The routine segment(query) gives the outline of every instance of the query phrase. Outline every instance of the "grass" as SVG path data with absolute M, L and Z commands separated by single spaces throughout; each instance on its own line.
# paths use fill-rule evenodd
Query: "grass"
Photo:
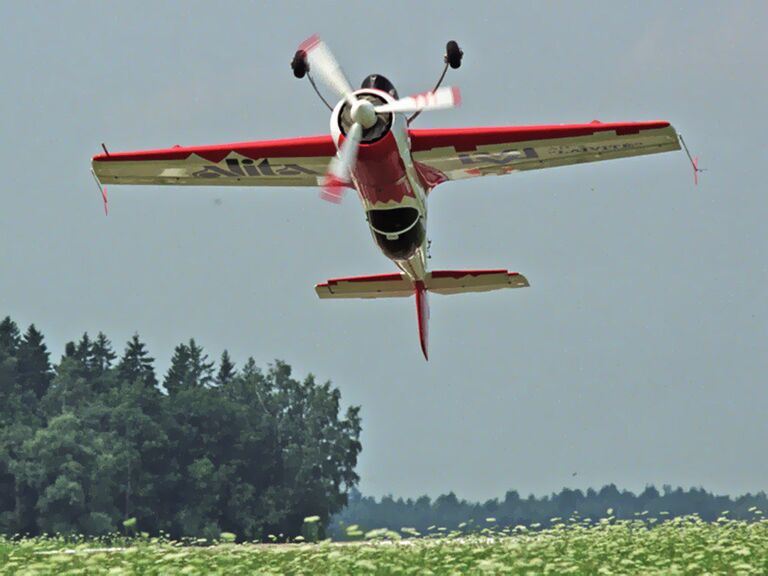
M 596 523 L 574 520 L 557 523 L 547 530 L 531 531 L 523 527 L 501 530 L 487 529 L 473 536 L 440 532 L 431 536 L 401 539 L 398 533 L 382 530 L 368 532 L 360 542 L 305 544 L 246 544 L 220 543 L 205 546 L 203 541 L 183 543 L 142 537 L 108 549 L 105 540 L 93 539 L 35 538 L 0 541 L 0 575 L 140 574 L 145 575 L 188 574 L 440 574 L 692 574 L 768 574 L 768 520 L 749 523 L 722 518 L 714 523 L 706 523 L 694 516 L 660 522 L 655 519 L 617 520 L 606 518 Z M 358 533 L 353 526 L 349 532 Z

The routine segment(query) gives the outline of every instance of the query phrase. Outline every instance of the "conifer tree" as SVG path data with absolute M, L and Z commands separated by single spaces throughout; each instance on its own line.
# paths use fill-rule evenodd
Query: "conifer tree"
M 43 341 L 43 336 L 32 323 L 25 333 L 19 346 L 17 355 L 18 361 L 17 367 L 19 382 L 23 391 L 31 391 L 37 400 L 41 399 L 47 391 L 51 383 L 52 373 L 47 347 Z
M 70 369 L 73 370 L 75 375 L 83 379 L 89 384 L 92 379 L 94 371 L 93 360 L 93 342 L 85 331 L 78 342 L 68 342 L 65 346 L 65 352 L 62 361 L 66 360 Z
M 84 372 L 89 373 L 92 367 L 91 365 L 92 351 L 92 342 L 86 331 L 75 347 L 75 352 L 74 356 L 83 367 Z
M 172 395 L 187 387 L 190 380 L 190 353 L 189 348 L 186 344 L 182 343 L 175 347 L 171 361 L 171 365 L 163 381 L 163 386 L 168 393 Z
M 216 382 L 220 387 L 228 384 L 232 381 L 236 374 L 235 365 L 232 361 L 227 350 L 224 350 L 220 359 L 219 368 L 216 378 Z
M 213 374 L 214 362 L 209 360 L 202 347 L 197 345 L 194 339 L 190 339 L 189 346 L 190 374 L 192 379 L 190 383 L 192 386 L 203 387 L 210 385 L 213 381 Z
M 13 423 L 17 408 L 14 404 L 18 404 L 19 396 L 16 386 L 16 361 L 14 357 L 20 340 L 18 329 L 10 318 L 6 317 L 0 324 L 0 533 L 11 533 L 15 525 L 15 476 L 11 471 L 14 464 L 14 460 L 8 435 L 8 429 Z
M 165 388 L 170 395 L 185 389 L 204 387 L 208 386 L 213 380 L 213 371 L 214 363 L 209 361 L 202 347 L 198 346 L 193 338 L 187 344 L 181 343 L 175 348 L 170 367 L 163 382 Z
M 9 356 L 15 356 L 17 352 L 21 339 L 18 327 L 8 315 L 0 323 L 0 351 L 4 351 Z
M 114 361 L 117 357 L 108 338 L 101 332 L 99 332 L 91 348 L 91 354 L 92 358 L 91 362 L 93 369 L 97 372 L 102 372 L 111 368 Z
M 157 380 L 153 366 L 154 358 L 150 357 L 148 352 L 145 347 L 144 343 L 140 341 L 138 334 L 134 334 L 127 344 L 124 352 L 118 365 L 118 371 L 120 379 L 127 382 L 141 382 L 144 386 L 152 388 L 157 387 Z

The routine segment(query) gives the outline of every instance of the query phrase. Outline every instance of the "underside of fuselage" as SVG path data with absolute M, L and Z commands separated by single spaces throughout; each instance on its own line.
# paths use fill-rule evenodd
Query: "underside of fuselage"
M 426 190 L 413 166 L 408 136 L 407 120 L 402 113 L 378 113 L 374 124 L 365 128 L 362 133 L 354 167 L 351 171 L 351 180 L 360 197 L 373 238 L 379 249 L 413 280 L 421 280 L 426 273 Z M 397 100 L 397 93 L 391 82 L 381 75 L 369 75 L 364 81 L 361 89 L 355 92 L 355 98 L 368 100 L 376 106 Z M 343 100 L 336 107 L 331 119 L 331 130 L 338 147 L 344 142 L 353 124 L 350 102 Z

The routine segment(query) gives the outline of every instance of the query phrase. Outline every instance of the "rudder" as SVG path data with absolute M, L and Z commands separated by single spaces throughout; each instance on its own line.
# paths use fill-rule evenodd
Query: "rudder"
M 428 292 L 423 281 L 416 281 L 414 285 L 418 323 L 419 337 L 422 353 L 428 362 L 428 327 L 429 315 Z

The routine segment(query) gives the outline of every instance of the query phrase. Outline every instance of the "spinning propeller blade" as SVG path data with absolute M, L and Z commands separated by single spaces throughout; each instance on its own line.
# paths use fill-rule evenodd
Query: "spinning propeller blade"
M 405 113 L 452 108 L 460 105 L 461 99 L 459 89 L 455 87 L 444 87 L 436 90 L 415 95 L 403 98 L 393 103 L 385 104 L 375 107 L 376 113 Z
M 299 48 L 305 53 L 310 72 L 315 72 L 320 75 L 327 85 L 352 104 L 355 100 L 352 88 L 338 63 L 330 50 L 324 42 L 320 39 L 318 35 L 313 35 L 302 43 Z
M 331 161 L 323 186 L 321 197 L 325 200 L 335 203 L 340 203 L 343 197 L 346 186 L 350 181 L 350 173 L 356 159 L 363 128 L 361 124 L 356 121 L 351 127 L 347 135 L 339 150 L 338 156 Z

